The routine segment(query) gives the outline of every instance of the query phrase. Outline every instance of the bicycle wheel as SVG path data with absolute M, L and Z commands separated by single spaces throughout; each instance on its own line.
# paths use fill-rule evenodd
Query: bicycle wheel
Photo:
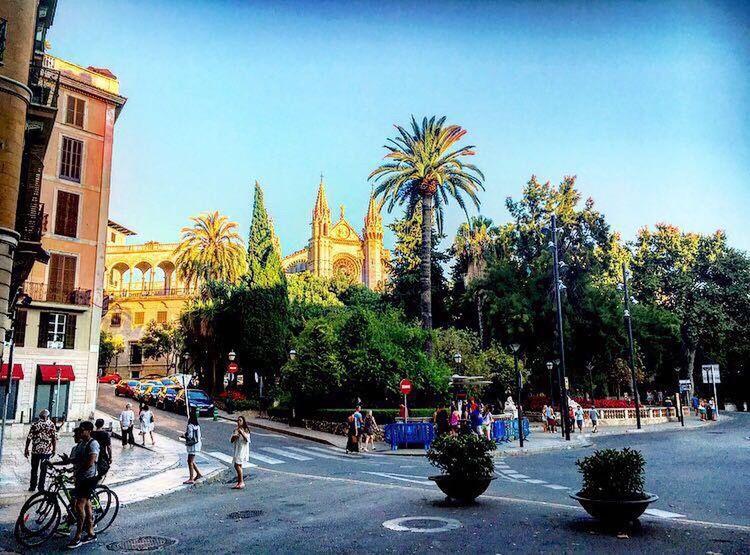
M 14 535 L 17 542 L 28 548 L 35 547 L 43 544 L 53 536 L 60 523 L 61 511 L 57 501 L 57 497 L 53 494 L 40 492 L 28 499 L 22 508 L 14 528 Z
M 94 488 L 91 498 L 92 509 L 94 517 L 97 533 L 103 532 L 109 528 L 114 521 L 119 511 L 119 499 L 114 491 L 103 485 L 99 485 Z

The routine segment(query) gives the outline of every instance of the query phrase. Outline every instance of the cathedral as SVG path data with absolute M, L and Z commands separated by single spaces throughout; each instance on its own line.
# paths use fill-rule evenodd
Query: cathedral
M 372 196 L 369 203 L 361 236 L 345 218 L 343 204 L 341 207 L 338 222 L 332 223 L 330 210 L 326 196 L 324 184 L 321 180 L 312 214 L 312 235 L 306 247 L 283 257 L 282 264 L 287 274 L 309 271 L 316 275 L 331 277 L 337 274 L 345 274 L 374 290 L 382 290 L 387 277 L 390 252 L 383 247 L 383 226 L 380 206 Z

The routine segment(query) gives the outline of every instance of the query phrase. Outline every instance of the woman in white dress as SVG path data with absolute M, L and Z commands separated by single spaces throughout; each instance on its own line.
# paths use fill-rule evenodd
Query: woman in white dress
M 247 462 L 249 457 L 250 431 L 248 424 L 243 416 L 237 417 L 237 426 L 233 432 L 230 440 L 233 444 L 234 448 L 233 464 L 237 474 L 237 482 L 231 489 L 244 489 L 245 487 L 243 472 L 243 464 Z
M 145 446 L 146 434 L 149 434 L 153 445 L 155 444 L 153 435 L 154 423 L 154 419 L 153 412 L 150 410 L 148 405 L 143 405 L 139 415 L 140 433 L 142 437 L 142 445 Z
M 184 436 L 187 454 L 187 463 L 189 471 L 189 479 L 183 482 L 183 484 L 191 485 L 204 476 L 200 472 L 195 462 L 195 455 L 201 451 L 202 447 L 202 437 L 199 423 L 196 412 L 191 411 Z

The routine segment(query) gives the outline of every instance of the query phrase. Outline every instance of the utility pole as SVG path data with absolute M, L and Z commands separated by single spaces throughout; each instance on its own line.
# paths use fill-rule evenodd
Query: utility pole
M 629 344 L 629 354 L 633 394 L 635 404 L 637 429 L 641 429 L 640 404 L 636 376 L 633 335 L 632 328 L 632 319 L 630 311 L 630 299 L 628 285 L 628 271 L 624 262 L 622 264 L 624 296 L 624 318 L 628 332 Z
M 550 247 L 553 254 L 553 278 L 557 319 L 558 343 L 560 362 L 558 369 L 560 380 L 562 417 L 564 434 L 567 441 L 570 441 L 570 431 L 568 417 L 568 394 L 566 373 L 562 310 L 561 307 L 561 289 L 565 288 L 559 277 L 560 263 L 558 250 L 557 223 L 556 214 L 551 214 L 551 242 Z

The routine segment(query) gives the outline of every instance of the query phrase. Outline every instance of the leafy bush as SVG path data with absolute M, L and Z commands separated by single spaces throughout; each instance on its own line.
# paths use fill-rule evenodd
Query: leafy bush
M 333 409 L 320 409 L 312 411 L 303 415 L 303 417 L 309 420 L 313 420 L 331 422 L 344 422 L 348 416 L 353 413 L 354 408 L 337 408 Z M 371 409 L 378 424 L 382 425 L 394 422 L 398 414 L 398 408 L 388 409 L 380 408 L 382 409 Z M 434 409 L 428 408 L 409 408 L 409 414 L 410 418 L 417 418 L 432 417 L 434 413 Z M 364 407 L 363 413 L 370 409 Z
M 454 435 L 444 435 L 438 438 L 432 443 L 427 455 L 428 460 L 445 474 L 463 477 L 467 479 L 482 479 L 491 478 L 494 473 L 494 463 L 492 451 L 496 449 L 495 443 L 485 437 L 481 437 L 472 433 Z
M 621 450 L 611 449 L 597 450 L 591 455 L 575 462 L 583 476 L 583 482 L 580 495 L 594 499 L 621 499 L 625 500 L 644 499 L 644 474 L 645 460 L 639 451 L 625 448 Z

